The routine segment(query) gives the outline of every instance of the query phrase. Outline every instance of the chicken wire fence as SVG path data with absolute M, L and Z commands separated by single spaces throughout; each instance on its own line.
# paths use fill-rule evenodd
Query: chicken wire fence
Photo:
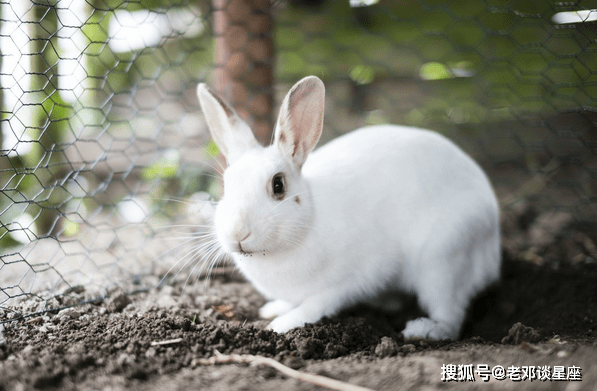
M 0 2 L 1 103 L 0 218 L 0 323 L 102 297 L 118 286 L 130 292 L 154 286 L 178 260 L 193 264 L 202 253 L 171 251 L 181 245 L 168 240 L 176 226 L 199 224 L 206 198 L 219 195 L 217 148 L 211 141 L 194 92 L 197 82 L 207 82 L 220 90 L 250 122 L 261 140 L 267 140 L 279 101 L 294 82 L 305 75 L 317 75 L 327 84 L 326 113 L 322 142 L 363 125 L 389 122 L 431 128 L 451 137 L 487 169 L 505 210 L 521 200 L 548 210 L 563 211 L 579 226 L 594 230 L 596 220 L 597 164 L 597 1 L 562 2 L 527 0 L 384 0 L 308 1 L 216 0 L 212 2 L 179 0 L 22 0 Z

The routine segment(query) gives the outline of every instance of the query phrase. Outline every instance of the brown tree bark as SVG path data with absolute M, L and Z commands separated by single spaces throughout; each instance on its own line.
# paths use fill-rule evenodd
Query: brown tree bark
M 265 145 L 270 143 L 273 125 L 273 102 L 274 98 L 273 81 L 274 59 L 273 32 L 273 18 L 271 14 L 271 5 L 269 0 L 213 0 L 214 11 L 213 15 L 216 50 L 215 86 L 219 93 L 230 102 L 251 126 L 258 141 Z

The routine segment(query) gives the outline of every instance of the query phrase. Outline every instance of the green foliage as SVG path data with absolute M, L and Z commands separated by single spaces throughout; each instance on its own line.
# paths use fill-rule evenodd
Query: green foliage
M 437 80 L 448 79 L 454 77 L 453 75 L 446 65 L 441 63 L 435 62 L 430 62 L 422 65 L 420 69 L 420 75 L 421 79 L 426 80 Z
M 499 110 L 500 107 L 514 105 L 530 114 L 592 103 L 588 93 L 579 94 L 579 90 L 588 88 L 583 81 L 589 77 L 588 69 L 596 69 L 587 64 L 589 54 L 582 59 L 582 49 L 587 43 L 581 43 L 590 32 L 572 33 L 570 29 L 555 30 L 549 18 L 555 9 L 551 3 L 522 0 L 515 3 L 495 0 L 483 2 L 476 0 L 422 2 L 417 0 L 383 1 L 368 7 L 350 8 L 347 2 L 326 1 L 317 8 L 290 6 L 277 14 L 276 41 L 278 48 L 276 78 L 290 82 L 307 75 L 314 74 L 329 80 L 349 78 L 357 84 L 367 84 L 374 88 L 376 83 L 403 77 L 422 80 L 421 84 L 433 83 L 435 97 L 444 101 L 447 107 L 437 109 L 430 100 L 408 115 L 407 122 L 424 125 L 421 117 L 438 119 L 432 126 L 440 127 L 456 123 L 460 120 L 477 122 L 491 108 L 503 114 L 485 120 L 512 119 L 517 110 Z M 557 96 L 549 86 L 557 84 Z
M 219 147 L 217 145 L 213 140 L 211 140 L 205 145 L 204 150 L 207 158 L 213 158 L 217 157 L 220 153 Z
M 358 84 L 362 85 L 369 84 L 374 80 L 375 75 L 375 71 L 373 67 L 365 65 L 358 65 L 354 67 L 349 71 L 349 76 L 351 80 Z
M 144 168 L 141 175 L 143 179 L 149 181 L 157 179 L 166 179 L 175 177 L 179 168 L 179 160 L 178 155 L 173 158 L 164 158 L 160 159 L 154 163 Z
M 74 236 L 80 232 L 80 226 L 78 223 L 68 220 L 64 220 L 63 225 L 63 235 L 68 236 L 66 237 Z

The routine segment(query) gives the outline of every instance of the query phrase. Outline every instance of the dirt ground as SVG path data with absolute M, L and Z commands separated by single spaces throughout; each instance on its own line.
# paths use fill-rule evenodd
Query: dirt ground
M 399 314 L 381 313 L 365 307 L 352 308 L 334 317 L 280 335 L 265 329 L 266 321 L 258 319 L 258 308 L 266 302 L 233 268 L 223 267 L 216 270 L 209 283 L 184 284 L 186 279 L 174 280 L 158 289 L 127 295 L 116 289 L 102 300 L 0 325 L 0 391 L 59 390 L 315 390 L 323 388 L 293 374 L 313 374 L 343 382 L 335 388 L 349 390 L 351 384 L 374 390 L 440 390 L 463 389 L 504 390 L 596 390 L 597 379 L 597 233 L 562 212 L 540 212 L 525 202 L 509 202 L 497 187 L 503 206 L 502 217 L 504 262 L 501 282 L 475 300 L 469 311 L 469 316 L 460 341 L 405 341 L 400 333 L 406 321 L 420 316 L 415 299 Z M 285 374 L 266 364 L 252 364 L 231 355 L 236 354 L 270 358 L 298 372 Z M 76 302 L 86 295 L 84 286 L 56 299 L 61 306 Z M 201 361 L 219 354 L 241 362 L 218 364 Z M 2 312 L 0 319 L 8 319 L 11 313 Z M 564 380 L 555 380 L 563 374 Z
M 58 389 L 63 390 L 176 390 L 199 389 L 224 390 L 313 390 L 322 388 L 304 381 L 288 377 L 267 366 L 246 364 L 202 365 L 195 359 L 212 357 L 217 351 L 223 354 L 248 354 L 270 357 L 301 372 L 316 374 L 376 390 L 481 388 L 488 389 L 544 389 L 569 390 L 594 389 L 597 378 L 597 343 L 595 325 L 597 315 L 596 264 L 588 263 L 548 268 L 521 261 L 507 260 L 505 264 L 501 284 L 476 301 L 461 341 L 404 341 L 399 332 L 407 319 L 418 316 L 416 305 L 399 315 L 375 312 L 366 308 L 354 308 L 334 317 L 281 335 L 264 329 L 265 322 L 257 318 L 257 309 L 265 301 L 234 272 L 223 269 L 205 292 L 203 284 L 185 287 L 167 286 L 159 290 L 127 296 L 117 290 L 108 299 L 40 317 L 7 324 L 3 333 L 4 342 L 0 347 L 0 390 Z M 476 370 L 483 364 L 493 367 L 548 366 L 553 373 L 555 366 L 580 367 L 581 381 L 561 381 L 523 380 L 521 384 L 509 378 L 484 382 Z M 451 364 L 473 365 L 475 381 L 442 381 L 442 366 L 447 369 Z

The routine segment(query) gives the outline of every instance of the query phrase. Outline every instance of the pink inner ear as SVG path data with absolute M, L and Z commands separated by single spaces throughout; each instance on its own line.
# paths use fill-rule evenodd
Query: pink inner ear
M 298 156 L 303 162 L 306 156 L 315 145 L 320 138 L 323 116 L 324 94 L 321 81 L 316 78 L 308 78 L 301 81 L 288 93 L 286 106 L 288 118 L 279 125 L 284 126 L 278 138 L 279 143 L 287 144 L 285 130 L 290 131 L 293 143 L 292 157 Z
M 279 137 L 278 135 L 278 139 L 279 143 L 286 143 L 286 134 L 284 132 L 280 132 Z

